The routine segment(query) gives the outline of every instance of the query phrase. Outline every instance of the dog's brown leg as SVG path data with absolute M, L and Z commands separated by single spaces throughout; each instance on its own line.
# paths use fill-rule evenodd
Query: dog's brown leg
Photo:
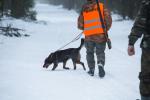
M 63 64 L 63 69 L 69 70 L 69 68 L 68 67 L 64 67 L 66 66 L 66 62 L 68 61 L 64 61 Z
M 74 68 L 75 71 L 76 69 L 76 61 L 72 60 Z
M 83 62 L 78 61 L 75 63 L 82 65 L 84 70 L 86 70 L 86 69 Z

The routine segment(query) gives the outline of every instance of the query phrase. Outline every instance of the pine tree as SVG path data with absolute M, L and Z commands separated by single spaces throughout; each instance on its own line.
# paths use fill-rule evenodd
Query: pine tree
M 34 20 L 36 19 L 34 18 L 36 14 L 37 13 L 31 10 L 31 9 L 34 5 L 34 1 L 32 0 L 12 0 L 11 11 L 11 15 L 16 18 L 29 17 Z
M 3 15 L 3 2 L 4 1 L 0 0 L 0 17 L 4 16 Z
M 2 16 L 3 8 L 2 4 L 2 0 L 0 0 L 0 16 Z
M 140 6 L 142 0 L 99 0 L 104 3 L 107 8 L 115 13 L 119 14 L 120 16 L 121 14 L 122 19 L 134 19 L 137 13 Z M 70 9 L 74 9 L 78 12 L 80 12 L 81 9 L 83 4 L 88 0 L 49 0 L 51 4 L 59 5 L 63 5 L 64 8 Z

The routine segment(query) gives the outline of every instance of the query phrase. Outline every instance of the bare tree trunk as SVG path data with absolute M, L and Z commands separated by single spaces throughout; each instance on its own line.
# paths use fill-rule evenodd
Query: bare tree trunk
M 4 12 L 4 0 L 1 0 L 1 5 L 2 17 L 5 15 L 3 14 Z

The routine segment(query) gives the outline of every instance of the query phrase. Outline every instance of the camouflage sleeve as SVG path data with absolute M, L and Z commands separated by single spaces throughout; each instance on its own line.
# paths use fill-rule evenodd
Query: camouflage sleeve
M 145 5 L 143 4 L 135 20 L 135 22 L 131 30 L 131 32 L 129 36 L 129 45 L 134 45 L 135 43 L 138 39 L 139 38 L 143 35 L 141 34 L 144 34 L 146 31 L 146 25 L 147 13 L 147 9 Z
M 106 8 L 104 6 L 104 13 L 105 19 L 104 17 L 107 29 L 107 32 L 111 27 L 112 23 L 112 19 L 110 11 Z
M 84 18 L 82 14 L 80 14 L 80 16 L 78 18 L 78 28 L 81 30 L 85 29 L 84 28 Z
M 83 11 L 83 7 L 81 11 L 81 12 L 78 18 L 78 27 L 80 30 L 84 30 L 84 22 Z

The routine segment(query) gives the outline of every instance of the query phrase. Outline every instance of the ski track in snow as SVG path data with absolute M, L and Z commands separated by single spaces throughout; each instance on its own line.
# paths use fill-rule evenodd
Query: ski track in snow
M 132 57 L 128 57 L 127 52 L 128 36 L 133 23 L 132 21 L 114 21 L 111 29 L 109 33 L 112 40 L 113 50 L 106 50 L 106 64 L 105 66 L 106 74 L 105 78 L 101 79 L 98 76 L 98 71 L 96 66 L 95 76 L 93 77 L 88 76 L 86 72 L 82 68 L 79 64 L 76 71 L 73 70 L 73 63 L 69 60 L 66 65 L 72 69 L 70 70 L 62 70 L 62 64 L 59 64 L 55 71 L 51 71 L 52 65 L 47 69 L 43 69 L 42 66 L 46 57 L 52 52 L 69 42 L 81 32 L 81 31 L 77 29 L 77 20 L 78 14 L 73 11 L 69 11 L 61 8 L 63 6 L 55 6 L 43 4 L 37 4 L 35 8 L 38 12 L 37 19 L 42 23 L 25 22 L 21 20 L 15 20 L 17 19 L 10 20 L 8 19 L 2 22 L 3 25 L 7 25 L 7 23 L 12 23 L 16 27 L 25 29 L 27 34 L 30 34 L 31 36 L 27 38 L 9 38 L 0 36 L 0 94 L 0 100 L 134 100 L 139 97 L 139 93 L 138 86 L 139 85 L 138 74 L 140 70 L 140 56 L 141 52 L 138 45 L 139 45 L 140 41 L 136 44 L 136 55 Z M 85 64 L 87 69 L 86 56 L 86 51 L 84 47 L 81 51 L 82 56 L 82 60 Z M 78 47 L 80 43 L 80 40 L 78 40 L 65 48 Z M 113 15 L 113 19 L 119 18 L 117 15 Z M 41 24 L 44 22 L 46 24 Z

